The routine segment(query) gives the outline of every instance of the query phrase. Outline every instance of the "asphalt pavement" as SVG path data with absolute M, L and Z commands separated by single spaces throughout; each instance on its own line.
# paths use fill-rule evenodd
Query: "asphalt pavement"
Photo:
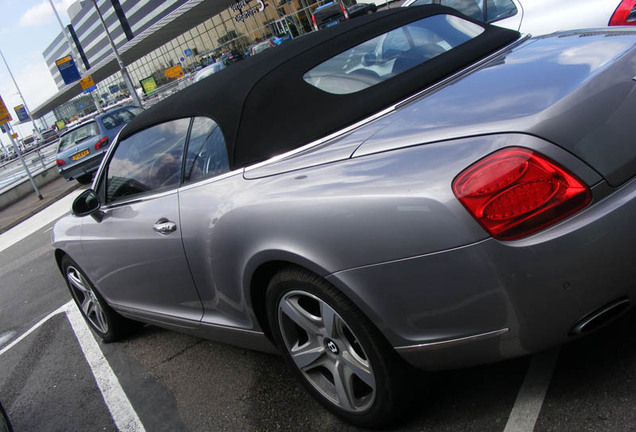
M 40 192 L 43 197 L 41 201 L 34 192 L 21 200 L 1 210 L 0 211 L 0 234 L 12 228 L 62 198 L 81 186 L 75 181 L 67 181 L 59 175 L 55 180 L 39 188 Z

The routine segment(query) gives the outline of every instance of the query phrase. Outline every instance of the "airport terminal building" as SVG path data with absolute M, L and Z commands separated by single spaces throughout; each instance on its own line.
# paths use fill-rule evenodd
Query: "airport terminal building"
M 273 36 L 284 35 L 294 38 L 313 30 L 311 16 L 313 9 L 330 0 L 97 0 L 97 6 L 135 86 L 152 77 L 158 86 L 175 77 L 165 72 L 178 65 L 185 74 L 227 52 L 245 53 L 251 45 Z M 73 44 L 79 72 L 83 76 L 92 75 L 98 90 L 91 96 L 83 95 L 79 83 L 65 84 L 56 62 L 72 53 L 66 38 L 61 32 L 46 49 L 43 56 L 59 90 L 56 95 L 32 111 L 35 118 L 44 118 L 46 127 L 58 120 L 65 120 L 94 109 L 94 100 L 106 105 L 128 94 L 110 45 L 92 1 L 78 1 L 68 9 L 71 22 L 65 29 Z

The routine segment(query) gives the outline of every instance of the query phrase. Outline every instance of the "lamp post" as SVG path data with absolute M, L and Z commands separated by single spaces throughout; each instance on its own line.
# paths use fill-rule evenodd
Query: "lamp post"
M 87 72 L 86 68 L 83 62 L 75 45 L 68 34 L 64 25 L 54 5 L 52 0 L 48 0 L 60 26 L 62 33 L 71 52 L 71 56 L 74 60 L 75 65 L 78 67 L 81 72 Z M 90 95 L 99 113 L 103 112 L 101 105 L 98 100 L 97 101 L 91 91 Z
M 13 81 L 22 102 L 25 110 L 28 116 L 32 123 L 34 132 L 39 139 L 40 135 L 39 128 L 36 126 L 35 121 L 31 115 L 30 111 L 16 81 L 12 72 L 1 50 L 0 51 L 0 55 Z
M 96 0 L 90 0 L 99 18 L 112 49 L 120 68 L 124 81 L 133 100 L 136 105 L 140 107 L 142 106 L 131 79 L 123 62 L 120 57 L 120 56 L 101 13 L 97 5 Z

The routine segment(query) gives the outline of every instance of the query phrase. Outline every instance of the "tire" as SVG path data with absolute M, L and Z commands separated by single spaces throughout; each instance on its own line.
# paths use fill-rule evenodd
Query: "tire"
M 93 178 L 92 174 L 85 174 L 76 178 L 77 182 L 83 185 L 86 185 L 91 183 Z
M 7 414 L 6 413 L 1 403 L 0 405 L 0 432 L 13 432 L 13 429 Z
M 90 328 L 106 342 L 114 342 L 121 339 L 135 329 L 139 324 L 121 316 L 110 307 L 86 276 L 80 268 L 69 256 L 65 255 L 62 259 L 61 264 L 62 270 L 72 297 Z
M 269 323 L 276 343 L 303 384 L 316 399 L 334 414 L 359 427 L 373 428 L 384 427 L 394 422 L 406 408 L 404 386 L 408 367 L 369 320 L 344 295 L 323 279 L 302 269 L 292 268 L 279 273 L 270 281 L 266 295 L 266 304 Z

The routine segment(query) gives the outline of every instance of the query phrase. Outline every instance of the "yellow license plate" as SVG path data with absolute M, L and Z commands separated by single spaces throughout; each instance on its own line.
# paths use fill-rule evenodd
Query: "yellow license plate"
M 87 149 L 83 151 L 72 156 L 72 160 L 77 160 L 89 154 L 89 150 Z

